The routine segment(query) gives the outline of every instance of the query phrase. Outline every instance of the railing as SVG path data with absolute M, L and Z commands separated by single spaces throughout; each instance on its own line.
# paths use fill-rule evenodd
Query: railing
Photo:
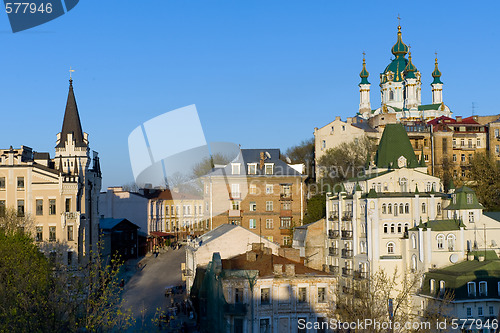
M 331 213 L 329 217 L 329 220 L 332 221 L 338 219 L 338 213 Z
M 342 270 L 342 275 L 347 276 L 352 276 L 352 274 L 353 270 L 351 269 L 349 269 L 345 267 L 343 267 Z
M 338 248 L 334 247 L 329 247 L 329 255 L 332 256 L 337 256 L 338 254 Z
M 328 237 L 331 239 L 338 238 L 340 233 L 339 230 L 328 230 Z
M 291 200 L 292 198 L 292 194 L 290 193 L 280 193 L 280 200 Z
M 79 212 L 65 212 L 64 215 L 65 215 L 65 219 L 77 219 L 80 214 Z
M 342 254 L 341 254 L 343 258 L 352 258 L 353 254 L 353 250 L 349 249 L 342 249 Z
M 354 271 L 354 278 L 357 279 L 367 279 L 368 277 L 368 272 L 360 271 Z
M 342 230 L 341 234 L 342 236 L 342 238 L 347 239 L 352 239 L 353 234 L 352 230 Z
M 342 218 L 342 220 L 347 220 L 351 219 L 353 215 L 352 212 L 344 212 Z
M 335 274 L 335 275 L 339 273 L 339 266 L 329 265 L 329 269 L 330 273 Z

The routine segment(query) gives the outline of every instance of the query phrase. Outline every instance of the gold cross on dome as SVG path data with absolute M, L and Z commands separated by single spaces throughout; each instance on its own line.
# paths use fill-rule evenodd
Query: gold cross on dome
M 70 77 L 70 81 L 72 78 L 72 73 L 76 71 L 75 70 L 74 71 L 70 65 L 70 71 L 69 69 Z
M 398 21 L 398 25 L 400 26 L 400 22 L 401 18 L 400 19 L 399 12 L 397 17 Z
M 365 54 L 364 50 L 362 53 L 363 55 L 363 59 L 365 59 L 366 52 Z

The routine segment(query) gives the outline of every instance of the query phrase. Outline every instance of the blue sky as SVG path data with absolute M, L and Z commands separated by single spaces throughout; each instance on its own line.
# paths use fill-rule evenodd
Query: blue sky
M 433 2 L 392 2 L 390 6 L 374 1 L 359 2 L 315 1 L 280 1 L 112 0 L 84 0 L 64 16 L 41 26 L 15 34 L 11 32 L 5 12 L 0 13 L 1 62 L 0 77 L 0 105 L 3 123 L 0 139 L 0 147 L 27 145 L 38 151 L 54 152 L 56 133 L 60 131 L 66 100 L 70 65 L 77 71 L 73 75 L 76 96 L 84 130 L 89 133 L 91 148 L 100 153 L 103 175 L 103 187 L 128 183 L 133 179 L 128 157 L 127 138 L 130 132 L 145 121 L 170 110 L 196 103 L 207 141 L 228 141 L 241 144 L 243 148 L 286 148 L 312 136 L 314 128 L 324 126 L 338 114 L 344 119 L 357 113 L 359 99 L 358 84 L 364 50 L 372 84 L 371 107 L 380 105 L 379 76 L 392 57 L 390 49 L 395 42 L 398 22 L 396 18 L 400 14 L 404 42 L 411 45 L 413 62 L 423 76 L 422 103 L 431 103 L 430 85 L 436 50 L 444 84 L 444 100 L 456 115 L 470 116 L 474 101 L 478 115 L 500 113 L 496 88 L 500 69 L 498 62 L 499 48 L 498 2 Z

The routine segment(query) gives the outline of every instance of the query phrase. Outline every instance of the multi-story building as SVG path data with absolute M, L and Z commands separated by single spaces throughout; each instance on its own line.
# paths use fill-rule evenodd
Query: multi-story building
M 325 324 L 324 331 L 328 330 L 328 321 L 332 316 L 335 278 L 327 273 L 309 268 L 282 255 L 272 255 L 270 249 L 255 247 L 252 251 L 227 259 L 221 259 L 219 253 L 214 253 L 212 260 L 205 271 L 196 278 L 191 294 L 197 307 L 201 324 L 206 331 L 239 333 L 248 332 L 307 332 L 306 324 L 312 327 L 312 323 Z M 284 252 L 292 249 L 280 249 Z
M 331 272 L 341 276 L 341 285 L 348 291 L 353 278 L 363 278 L 381 269 L 391 272 L 396 269 L 400 272 L 408 270 L 423 271 L 463 260 L 469 251 L 477 248 L 477 243 L 482 241 L 482 227 L 490 240 L 500 239 L 500 222 L 482 213 L 482 208 L 473 191 L 465 186 L 449 194 L 443 192 L 443 185 L 439 178 L 429 175 L 423 160 L 418 161 L 405 130 L 401 124 L 390 124 L 385 127 L 374 161 L 366 175 L 346 181 L 335 187 L 335 192 L 327 194 L 327 226 L 329 242 L 329 250 L 325 262 Z M 500 246 L 493 241 L 488 245 L 490 249 L 500 250 Z
M 282 245 L 291 245 L 293 227 L 301 225 L 306 207 L 306 193 L 305 180 L 308 176 L 303 174 L 299 168 L 288 164 L 280 160 L 280 149 L 242 149 L 240 154 L 230 163 L 223 167 L 217 168 L 202 178 L 203 179 L 205 208 L 208 226 L 212 229 L 222 224 L 229 223 L 239 225 Z
M 161 232 L 169 234 L 177 237 L 184 238 L 188 235 L 198 235 L 208 230 L 204 218 L 203 197 L 188 193 L 183 193 L 168 189 L 163 191 L 156 196 L 149 199 L 148 220 L 148 233 Z
M 51 159 L 49 153 L 34 152 L 31 148 L 24 146 L 18 149 L 11 148 L 2 150 L 0 157 L 0 206 L 3 212 L 7 206 L 16 209 L 20 216 L 28 215 L 34 219 L 34 234 L 43 249 L 55 259 L 59 254 L 59 259 L 70 265 L 74 264 L 90 251 L 97 249 L 99 227 L 98 198 L 101 186 L 101 175 L 98 154 L 94 152 L 90 153 L 88 134 L 83 133 L 73 88 L 71 79 L 61 133 L 57 133 L 57 141 L 55 149 L 55 157 Z
M 451 118 L 452 112 L 443 102 L 441 74 L 436 57 L 434 70 L 432 74 L 432 104 L 421 105 L 421 74 L 413 64 L 409 50 L 402 40 L 401 27 L 398 27 L 397 41 L 391 51 L 395 57 L 380 76 L 381 107 L 371 110 L 369 76 L 364 58 L 361 74 L 359 111 L 354 117 L 349 117 L 345 123 L 338 117 L 332 122 L 321 128 L 314 128 L 316 164 L 329 148 L 334 148 L 344 142 L 351 142 L 366 136 L 378 144 L 386 124 L 402 122 L 412 143 L 415 154 L 422 156 L 427 164 L 429 173 L 443 178 L 456 177 L 467 177 L 467 171 L 470 166 L 470 161 L 475 153 L 488 151 L 500 161 L 500 139 L 494 134 L 500 130 L 500 124 L 495 122 L 500 116 L 475 116 L 464 118 L 457 116 L 455 120 Z M 321 168 L 316 167 L 316 178 L 321 178 Z M 445 177 L 446 172 L 451 173 Z

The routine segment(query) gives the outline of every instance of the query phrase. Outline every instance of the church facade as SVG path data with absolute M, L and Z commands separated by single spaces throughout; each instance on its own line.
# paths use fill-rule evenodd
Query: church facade
M 90 150 L 88 134 L 83 132 L 73 88 L 71 79 L 61 133 L 57 133 L 57 139 L 54 159 L 46 152 L 35 152 L 32 148 L 25 146 L 15 149 L 11 147 L 0 151 L 0 212 L 4 214 L 7 208 L 17 210 L 17 215 L 33 220 L 34 225 L 28 226 L 41 250 L 52 259 L 71 266 L 80 262 L 85 254 L 97 249 L 99 234 L 98 198 L 101 187 L 101 174 L 98 153 Z

